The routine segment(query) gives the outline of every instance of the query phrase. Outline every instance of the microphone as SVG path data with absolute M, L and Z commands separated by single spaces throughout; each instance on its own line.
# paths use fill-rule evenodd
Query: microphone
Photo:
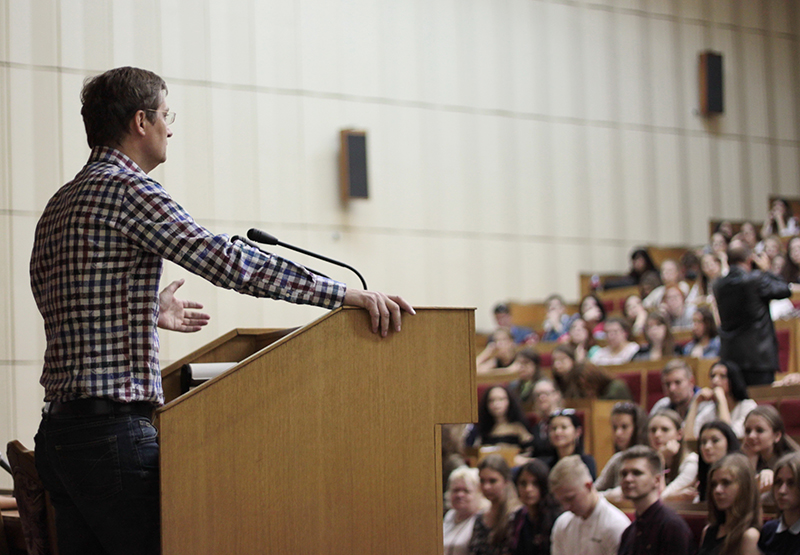
M 280 241 L 272 235 L 256 228 L 251 228 L 247 233 L 247 238 L 251 241 L 264 244 L 281 246 L 319 259 L 348 269 L 355 273 L 360 280 L 364 290 L 368 289 L 366 282 L 363 277 L 356 269 L 349 265 L 322 255 Z

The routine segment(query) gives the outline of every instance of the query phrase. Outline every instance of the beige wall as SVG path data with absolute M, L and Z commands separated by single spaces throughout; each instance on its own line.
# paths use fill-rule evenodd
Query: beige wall
M 38 377 L 44 345 L 41 321 L 30 292 L 27 271 L 33 228 L 48 197 L 82 167 L 88 153 L 79 116 L 79 93 L 83 77 L 114 66 L 135 65 L 152 69 L 168 79 L 170 108 L 178 113 L 167 164 L 153 173 L 200 222 L 217 231 L 238 234 L 255 225 L 285 240 L 345 259 L 360 269 L 373 288 L 403 293 L 414 304 L 476 306 L 478 327 L 489 327 L 491 306 L 497 299 L 541 299 L 554 290 L 575 299 L 578 272 L 624 270 L 629 249 L 636 244 L 700 244 L 705 240 L 708 218 L 762 218 L 769 193 L 800 196 L 798 136 L 798 4 L 789 0 L 104 0 L 0 0 L 0 427 L 0 445 L 17 436 L 31 446 L 41 399 Z M 320 314 L 316 309 L 248 299 L 189 277 L 185 295 L 204 301 L 215 319 L 209 329 L 193 336 L 163 337 L 162 361 L 172 360 L 235 326 L 280 326 L 300 324 Z M 342 208 L 337 197 L 337 147 L 340 128 L 367 129 L 372 198 Z M 711 126 L 695 115 L 697 54 L 708 47 L 725 54 L 726 114 Z M 329 274 L 356 284 L 349 273 L 332 268 Z M 184 271 L 169 266 L 165 278 L 183 277 Z

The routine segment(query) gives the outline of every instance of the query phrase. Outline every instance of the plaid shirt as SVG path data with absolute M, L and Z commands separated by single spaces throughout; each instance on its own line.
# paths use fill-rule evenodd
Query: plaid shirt
M 332 308 L 343 304 L 345 285 L 316 275 L 301 266 L 229 239 L 227 235 L 214 235 L 196 223 L 157 182 L 148 177 L 131 159 L 113 148 L 96 147 L 82 171 L 51 198 L 37 226 L 30 268 L 33 294 L 44 320 L 47 343 L 42 378 L 46 401 L 99 397 L 125 402 L 142 401 L 163 405 L 157 327 L 159 282 L 165 258 L 217 285 L 246 294 Z

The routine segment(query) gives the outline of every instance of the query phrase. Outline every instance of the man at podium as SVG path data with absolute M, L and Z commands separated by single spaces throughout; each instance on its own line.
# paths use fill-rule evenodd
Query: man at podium
M 36 439 L 36 466 L 54 505 L 60 554 L 151 554 L 160 552 L 158 446 L 151 418 L 154 409 L 163 404 L 157 327 L 182 332 L 198 331 L 209 319 L 201 304 L 177 299 L 174 294 L 183 282 L 177 281 L 157 292 L 164 258 L 220 286 L 251 295 L 331 308 L 346 304 L 368 309 L 373 331 L 386 335 L 390 325 L 399 332 L 402 311 L 414 311 L 401 297 L 347 288 L 343 283 L 321 277 L 303 267 L 202 228 L 148 173 L 166 160 L 167 143 L 175 116 L 166 103 L 167 86 L 160 77 L 148 71 L 124 66 L 86 80 L 81 94 L 83 118 L 91 153 L 85 168 L 50 199 L 37 226 L 30 267 L 32 291 L 44 320 L 47 344 L 41 381 L 47 403 Z

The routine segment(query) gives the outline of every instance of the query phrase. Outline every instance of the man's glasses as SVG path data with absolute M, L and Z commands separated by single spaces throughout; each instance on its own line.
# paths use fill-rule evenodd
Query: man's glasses
M 151 112 L 160 113 L 164 115 L 164 120 L 167 125 L 171 125 L 175 121 L 176 113 L 174 112 L 157 110 L 153 109 L 146 109 L 146 111 Z

